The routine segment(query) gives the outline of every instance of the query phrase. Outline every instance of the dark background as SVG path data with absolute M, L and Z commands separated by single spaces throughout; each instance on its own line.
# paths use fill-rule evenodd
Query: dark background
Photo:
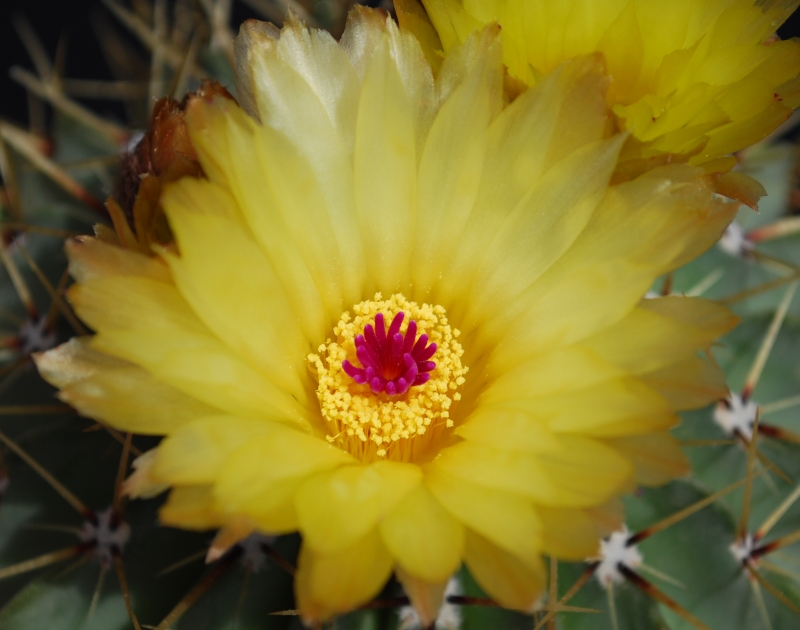
M 12 24 L 11 17 L 20 13 L 27 17 L 52 58 L 61 36 L 68 37 L 65 76 L 72 78 L 113 79 L 96 38 L 90 15 L 95 19 L 103 17 L 113 20 L 98 0 L 0 0 L 0 117 L 13 120 L 21 124 L 26 124 L 28 108 L 25 90 L 8 77 L 8 68 L 13 64 L 32 69 L 32 64 Z M 99 112 L 113 115 L 123 121 L 125 115 L 117 104 L 104 101 L 90 101 L 89 105 Z M 797 11 L 778 32 L 784 38 L 800 35 L 800 15 Z M 234 11 L 234 19 L 238 21 L 257 15 L 237 1 Z
M 104 21 L 113 25 L 114 31 L 129 44 L 140 49 L 146 59 L 148 54 L 102 4 L 100 0 L 0 0 L 0 117 L 25 125 L 28 119 L 28 106 L 26 92 L 20 85 L 9 78 L 8 69 L 15 64 L 34 72 L 33 64 L 12 23 L 12 18 L 17 15 L 23 15 L 33 27 L 52 60 L 61 37 L 67 38 L 64 76 L 73 79 L 113 80 L 113 76 L 107 64 L 96 34 L 98 25 Z M 113 115 L 120 121 L 125 121 L 125 113 L 119 102 L 92 100 L 82 102 L 100 113 Z M 238 24 L 248 18 L 264 18 L 239 1 L 234 0 L 232 24 Z M 356 0 L 363 5 L 378 6 L 382 0 Z M 130 6 L 129 0 L 122 0 L 122 4 Z
M 65 76 L 77 78 L 112 79 L 110 71 L 106 64 L 89 18 L 90 12 L 107 12 L 97 0 L 0 0 L 0 116 L 22 124 L 27 121 L 28 108 L 25 90 L 8 76 L 8 69 L 14 64 L 33 70 L 33 65 L 12 23 L 12 15 L 23 14 L 32 25 L 52 59 L 61 36 L 65 35 L 68 39 Z M 95 102 L 99 111 L 108 110 L 111 104 Z

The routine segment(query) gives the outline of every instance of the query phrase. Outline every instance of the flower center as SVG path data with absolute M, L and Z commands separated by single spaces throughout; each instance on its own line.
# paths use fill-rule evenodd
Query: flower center
M 393 319 L 387 335 L 383 313 L 379 312 L 375 317 L 375 328 L 370 323 L 365 326 L 364 333 L 355 337 L 356 356 L 363 367 L 358 369 L 346 358 L 342 364 L 343 369 L 356 383 L 369 385 L 372 392 L 376 394 L 383 392 L 390 396 L 402 395 L 412 386 L 422 385 L 428 381 L 436 363 L 428 360 L 435 354 L 438 346 L 434 343 L 428 344 L 428 336 L 424 333 L 416 341 L 417 325 L 414 320 L 410 321 L 404 336 L 399 332 L 405 315 L 401 310 Z
M 380 293 L 374 299 L 353 306 L 353 314 L 345 312 L 334 329 L 335 340 L 328 339 L 318 350 L 319 354 L 308 355 L 309 367 L 318 379 L 317 393 L 323 418 L 327 422 L 328 439 L 364 462 L 384 458 L 399 461 L 416 461 L 428 456 L 453 425 L 450 415 L 452 404 L 462 398 L 456 390 L 464 383 L 468 368 L 460 364 L 463 350 L 457 340 L 459 331 L 450 327 L 443 306 L 414 303 L 397 294 L 384 301 Z M 391 321 L 387 332 L 386 319 Z

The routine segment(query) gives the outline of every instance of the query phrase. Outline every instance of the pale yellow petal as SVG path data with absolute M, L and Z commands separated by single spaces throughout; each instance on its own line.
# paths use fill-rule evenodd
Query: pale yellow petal
M 705 204 L 695 216 L 699 221 L 685 229 L 683 236 L 687 241 L 684 250 L 667 265 L 664 272 L 676 269 L 693 260 L 718 242 L 727 227 L 734 219 L 740 207 L 739 203 L 733 203 L 716 197 L 709 203 Z
M 419 40 L 412 34 L 398 27 L 394 20 L 386 18 L 385 26 L 391 57 L 412 107 L 411 112 L 416 137 L 417 155 L 418 161 L 421 156 L 421 151 L 438 107 L 435 82 L 432 71 L 426 59 Z
M 124 481 L 120 489 L 121 495 L 133 498 L 142 498 L 147 499 L 156 497 L 169 489 L 168 484 L 164 484 L 154 479 L 149 475 L 157 455 L 157 448 L 153 448 L 145 452 L 132 461 L 132 465 L 133 471 Z
M 697 254 L 699 246 L 710 246 L 712 237 L 717 238 L 723 228 L 718 218 L 733 208 L 713 205 L 711 180 L 689 166 L 676 165 L 654 171 L 643 177 L 608 189 L 604 200 L 580 238 L 545 274 L 514 301 L 510 308 L 498 311 L 482 336 L 510 340 L 498 347 L 490 362 L 500 369 L 509 369 L 516 361 L 554 346 L 572 344 L 617 322 L 630 312 L 661 272 L 670 269 L 690 250 Z M 584 307 L 587 303 L 595 305 L 591 310 Z
M 359 79 L 345 51 L 328 32 L 322 29 L 310 29 L 300 22 L 290 13 L 280 36 L 276 50 L 277 58 L 297 73 L 311 89 L 324 108 L 336 131 L 346 146 L 352 147 L 354 143 Z
M 706 348 L 736 325 L 739 319 L 725 307 L 709 300 L 674 296 L 645 300 L 623 320 L 581 343 L 585 347 L 592 349 L 607 360 L 632 374 L 641 374 L 653 371 L 692 356 L 699 350 Z
M 423 149 L 419 170 L 419 197 L 418 220 L 422 223 L 414 235 L 411 270 L 415 293 L 427 296 L 440 279 L 450 258 L 461 243 L 461 233 L 471 213 L 481 180 L 481 173 L 487 146 L 489 124 L 501 105 L 502 91 L 501 52 L 497 40 L 490 40 L 481 61 L 444 102 L 433 122 Z
M 384 543 L 398 565 L 411 576 L 428 583 L 444 583 L 459 568 L 463 549 L 464 533 L 462 524 L 447 512 L 424 485 L 419 485 L 405 496 L 380 523 L 380 532 Z
M 363 81 L 368 63 L 378 45 L 382 42 L 387 31 L 387 16 L 378 11 L 376 11 L 359 4 L 355 4 L 348 14 L 344 32 L 339 42 L 347 55 L 360 81 Z
M 426 582 L 407 573 L 401 567 L 395 567 L 395 577 L 401 584 L 405 593 L 418 616 L 422 627 L 426 628 L 434 625 L 444 602 L 445 592 L 448 585 L 448 580 L 436 583 Z
M 467 37 L 472 32 L 481 26 L 480 22 L 467 13 L 456 0 L 438 0 L 431 2 L 423 0 L 426 9 L 440 37 L 445 51 L 449 50 Z
M 754 210 L 758 210 L 758 203 L 760 199 L 767 195 L 767 191 L 762 184 L 752 177 L 740 172 L 724 172 L 720 177 L 717 189 L 718 193 L 742 203 Z M 709 169 L 714 162 L 704 165 L 704 168 Z M 730 159 L 731 155 L 727 158 L 722 158 L 723 160 Z M 708 172 L 714 172 L 712 169 Z
M 165 282 L 170 282 L 169 270 L 160 259 L 148 256 L 107 243 L 99 239 L 86 236 L 80 236 L 66 242 L 65 250 L 69 259 L 69 267 L 70 275 L 79 283 L 100 276 L 123 275 L 139 276 L 146 277 Z
M 607 381 L 582 390 L 549 396 L 528 399 L 512 398 L 497 404 L 499 408 L 520 410 L 543 422 L 551 432 L 563 434 L 621 435 L 643 433 L 674 426 L 677 422 L 672 405 L 653 388 L 633 377 Z
M 255 88 L 264 126 L 258 126 L 233 105 L 221 103 L 214 107 L 202 106 L 190 107 L 188 120 L 201 161 L 214 159 L 211 154 L 220 150 L 220 141 L 227 143 L 227 160 L 216 182 L 228 187 L 279 277 L 307 335 L 316 340 L 325 333 L 326 320 L 319 317 L 322 310 L 329 319 L 341 314 L 343 302 L 351 303 L 362 296 L 366 274 L 364 255 L 354 209 L 352 158 L 352 139 L 345 138 L 304 76 L 283 61 L 275 50 L 265 50 L 253 57 Z M 358 82 L 348 84 L 346 99 L 358 99 L 358 93 L 350 94 Z M 319 54 L 313 53 L 312 58 L 319 62 Z M 338 60 L 350 66 L 345 58 Z M 355 108 L 348 115 L 355 116 Z
M 414 223 L 417 213 L 417 154 L 420 149 L 417 145 L 412 105 L 390 53 L 388 38 L 378 45 L 367 67 L 359 103 L 354 160 L 354 174 L 356 203 L 366 258 L 370 261 L 369 271 L 375 284 L 382 291 L 390 293 L 407 290 L 411 247 Z
M 306 402 L 309 393 L 306 388 L 307 374 L 304 358 L 313 348 L 298 325 L 296 316 L 289 306 L 285 293 L 269 262 L 247 232 L 235 222 L 221 215 L 221 209 L 235 205 L 235 201 L 219 187 L 207 182 L 183 180 L 172 186 L 162 199 L 181 254 L 165 256 L 178 289 L 202 321 L 237 354 L 279 388 L 289 391 L 298 401 Z M 213 247 L 213 256 L 209 256 L 209 246 Z
M 546 421 L 519 410 L 481 406 L 461 425 L 455 429 L 455 434 L 467 440 L 501 449 L 518 450 L 534 453 L 546 452 L 560 448 L 560 444 L 549 428 Z
M 248 225 L 283 287 L 290 306 L 307 338 L 315 344 L 324 339 L 329 318 L 335 316 L 333 311 L 341 307 L 341 294 L 339 286 L 351 277 L 343 278 L 338 264 L 329 264 L 324 271 L 338 280 L 332 285 L 317 284 L 303 253 L 315 258 L 316 254 L 312 247 L 303 247 L 308 236 L 317 234 L 316 230 L 327 230 L 328 238 L 320 254 L 336 251 L 336 240 L 329 238 L 333 227 L 326 215 L 329 207 L 319 192 L 319 183 L 308 158 L 303 156 L 299 147 L 282 133 L 256 124 L 229 102 L 219 102 L 212 105 L 193 101 L 186 115 L 193 143 L 203 164 L 217 158 L 220 153 L 228 157 L 217 173 L 208 175 L 211 181 L 229 192 L 236 203 L 208 208 L 218 212 L 231 207 L 239 210 L 241 221 Z M 289 226 L 303 226 L 307 216 L 312 218 L 307 223 L 308 231 L 296 242 Z M 347 162 L 341 153 L 331 157 L 345 171 Z M 345 184 L 345 200 L 340 199 L 341 195 L 329 195 L 330 202 L 349 203 Z M 293 223 L 288 224 L 283 218 L 290 209 L 294 214 Z M 360 254 L 360 245 L 354 241 L 350 253 Z M 290 73 L 298 81 L 292 72 L 276 61 L 277 69 Z M 359 283 L 358 271 L 353 269 L 352 282 Z M 344 214 L 339 224 L 345 229 L 348 224 Z M 345 172 L 339 178 L 346 183 L 349 173 Z M 329 128 L 330 123 L 325 116 L 324 122 Z M 333 148 L 342 147 L 334 141 Z
M 671 405 L 675 410 L 685 410 L 699 408 L 727 397 L 728 391 L 725 374 L 717 364 L 706 358 L 697 356 L 643 376 L 642 380 L 661 394 Z
M 293 18 L 288 21 L 286 31 L 273 41 L 251 49 L 248 62 L 255 99 L 262 124 L 286 130 L 290 136 L 298 138 L 305 136 L 302 125 L 304 120 L 314 129 L 328 131 L 325 135 L 352 147 L 352 118 L 358 85 L 357 76 L 343 51 L 333 46 L 334 42 L 327 32 L 316 30 L 310 33 L 305 26 Z M 284 33 L 288 41 L 283 42 Z M 302 141 L 308 143 L 308 138 Z
M 348 15 L 347 25 L 340 44 L 347 54 L 362 82 L 365 78 L 367 69 L 378 49 L 384 42 L 388 42 L 390 54 L 413 108 L 411 113 L 414 120 L 416 143 L 421 148 L 437 106 L 434 90 L 434 82 L 432 70 L 426 59 L 427 51 L 423 52 L 420 40 L 405 29 L 399 28 L 393 20 L 380 10 L 369 9 L 357 4 L 353 8 Z
M 600 539 L 608 533 L 604 523 L 596 518 L 591 511 L 582 509 L 538 506 L 537 511 L 542 523 L 542 546 L 543 552 L 557 557 L 561 560 L 574 561 L 580 561 L 597 554 Z M 622 526 L 620 521 L 617 525 Z
M 360 240 L 353 202 L 352 156 L 354 152 L 360 80 L 345 50 L 325 31 L 308 29 L 292 19 L 280 38 L 275 59 L 265 58 L 263 67 L 274 81 L 262 95 L 262 109 L 269 111 L 266 130 L 261 131 L 260 171 L 268 178 L 274 199 L 281 232 L 284 225 L 308 268 L 330 317 L 335 317 L 361 296 L 366 275 L 363 245 Z M 264 240 L 270 239 L 272 251 L 285 248 L 273 220 L 263 214 L 263 202 L 258 203 L 258 188 L 250 184 L 248 219 Z M 277 266 L 282 257 L 275 254 L 272 259 Z
M 122 276 L 115 275 L 96 277 L 71 287 L 68 294 L 70 301 L 81 318 L 99 333 L 108 330 L 124 330 L 143 329 L 185 331 L 188 335 L 205 334 L 209 332 L 172 284 L 140 276 Z
M 420 43 L 425 54 L 427 60 L 434 72 L 438 71 L 442 61 L 442 52 L 443 48 L 439 37 L 429 18 L 419 0 L 396 0 L 394 6 L 401 29 L 412 33 Z
M 764 139 L 791 115 L 791 110 L 776 99 L 767 109 L 755 116 L 729 125 L 710 135 L 710 139 L 701 153 L 696 157 L 691 159 L 690 163 L 699 164 L 726 155 Z
M 158 446 L 156 461 L 150 472 L 153 477 L 172 484 L 182 485 L 214 484 L 227 461 L 236 450 L 251 440 L 272 433 L 275 425 L 271 422 L 227 415 L 216 415 L 199 418 L 183 425 L 171 434 Z
M 214 490 L 216 504 L 223 513 L 249 515 L 263 530 L 278 532 L 291 531 L 298 528 L 294 507 L 294 494 L 303 482 L 316 473 L 356 462 L 351 456 L 323 440 L 286 427 L 276 426 L 269 435 L 253 439 L 239 449 L 230 457 L 217 478 Z
M 534 355 L 530 359 L 508 371 L 496 374 L 487 387 L 481 394 L 480 400 L 482 404 L 492 404 L 519 397 L 522 391 L 527 399 L 585 389 L 600 383 L 625 376 L 625 372 L 591 349 L 578 345 L 562 348 L 556 348 L 550 351 Z M 627 341 L 620 343 L 621 337 L 615 337 L 616 346 L 627 348 Z
M 229 517 L 225 523 L 217 532 L 208 549 L 205 558 L 207 564 L 220 558 L 229 551 L 235 545 L 243 541 L 253 533 L 255 528 L 252 522 L 249 518 L 237 517 Z
M 68 385 L 85 379 L 105 370 L 131 367 L 130 363 L 121 359 L 95 351 L 91 347 L 91 337 L 74 337 L 68 341 L 48 351 L 34 354 L 33 358 L 42 377 L 55 387 L 62 388 Z
M 484 253 L 473 286 L 466 316 L 468 331 L 472 322 L 482 322 L 511 303 L 554 264 L 573 244 L 598 208 L 616 163 L 616 157 L 625 137 L 619 135 L 611 139 L 590 144 L 572 153 L 559 162 L 541 178 L 507 219 Z
M 522 94 L 496 117 L 489 129 L 489 136 L 477 199 L 464 230 L 448 271 L 437 290 L 443 300 L 457 302 L 458 296 L 469 290 L 472 277 L 476 272 L 491 238 L 498 232 L 505 221 L 529 196 L 529 192 L 551 161 L 549 155 L 567 134 L 569 127 L 558 124 L 567 112 L 577 114 L 569 117 L 571 126 L 576 126 L 575 119 L 591 122 L 595 128 L 582 135 L 579 146 L 601 137 L 601 127 L 607 113 L 602 95 L 603 76 L 599 65 L 590 59 L 564 65 L 538 85 Z
M 380 461 L 369 465 L 346 466 L 314 476 L 301 486 L 295 496 L 295 505 L 305 545 L 321 553 L 331 553 L 350 546 L 376 526 L 378 522 L 394 510 L 398 503 L 422 481 L 422 475 L 418 466 L 389 461 Z
M 221 342 L 209 335 L 174 334 L 168 331 L 158 330 L 144 331 L 107 331 L 95 337 L 92 346 L 96 349 L 126 358 L 143 366 L 157 379 L 210 406 L 239 415 L 272 418 L 277 415 L 289 419 L 304 427 L 308 426 L 307 411 L 285 392 L 278 389 L 232 354 Z
M 631 436 L 605 439 L 604 442 L 629 459 L 635 467 L 635 480 L 637 484 L 648 486 L 658 486 L 685 475 L 690 471 L 689 462 L 683 453 L 677 440 L 667 432 L 635 436 Z
M 465 547 L 465 561 L 471 574 L 482 588 L 496 601 L 502 606 L 531 613 L 545 585 L 545 569 L 541 558 L 528 558 L 501 548 L 477 533 L 468 530 L 466 534 Z
M 88 338 L 74 338 L 68 342 L 34 357 L 41 374 L 50 383 L 61 388 L 59 398 L 76 408 L 81 414 L 101 421 L 119 429 L 144 434 L 163 435 L 198 417 L 214 413 L 215 409 L 173 388 L 137 366 L 91 349 Z
M 256 87 L 262 120 L 265 124 L 258 152 L 258 163 L 248 167 L 251 151 L 246 151 L 236 163 L 243 176 L 254 171 L 261 174 L 255 178 L 238 177 L 242 195 L 247 195 L 246 216 L 274 263 L 280 261 L 279 251 L 291 248 L 281 240 L 291 237 L 310 272 L 330 317 L 337 317 L 343 309 L 341 299 L 351 304 L 362 297 L 367 270 L 364 247 L 360 236 L 355 207 L 353 168 L 354 134 L 360 86 L 355 71 L 343 51 L 335 54 L 336 63 L 343 67 L 334 73 L 346 75 L 345 90 L 320 98 L 312 85 L 307 82 L 309 73 L 324 74 L 323 53 L 317 46 L 326 47 L 329 36 L 325 34 L 301 47 L 323 67 L 300 72 L 285 62 L 278 53 L 255 58 Z M 266 178 L 274 200 L 267 207 L 273 206 L 279 221 L 263 211 L 264 199 L 263 183 Z M 242 147 L 249 144 L 246 134 L 239 142 Z M 332 120 L 329 112 L 332 108 L 336 113 Z
M 551 140 L 548 145 L 544 166 L 549 168 L 575 151 L 588 144 L 610 136 L 611 114 L 603 97 L 613 82 L 608 75 L 606 60 L 602 55 L 596 53 L 571 59 L 558 68 L 560 88 L 558 116 L 554 119 Z M 544 77 L 542 83 L 546 82 L 550 78 Z
M 531 558 L 537 556 L 539 552 L 540 530 L 541 526 L 530 499 L 475 483 L 449 473 L 438 461 L 427 466 L 425 470 L 425 485 L 439 502 L 459 521 L 465 526 L 480 533 L 504 549 Z
M 275 50 L 281 32 L 274 24 L 253 20 L 247 20 L 241 24 L 238 34 L 233 43 L 235 61 L 234 70 L 237 100 L 239 104 L 251 117 L 260 122 L 260 113 L 256 95 L 255 78 L 252 74 L 251 58 L 268 53 Z
M 666 296 L 646 300 L 641 303 L 640 308 L 672 319 L 682 324 L 700 329 L 707 337 L 720 336 L 729 331 L 739 320 L 728 308 L 714 301 L 698 297 Z
M 568 502 L 575 497 L 569 492 L 560 497 L 558 480 L 551 478 L 541 464 L 538 454 L 533 454 L 522 451 L 513 451 L 497 448 L 471 441 L 465 441 L 443 450 L 434 462 L 436 471 L 444 471 L 449 475 L 485 488 L 519 495 L 529 500 L 548 504 L 554 502 L 564 501 Z M 434 493 L 444 505 L 448 506 L 443 492 L 438 492 L 432 487 Z
M 475 213 L 470 219 L 449 271 L 442 280 L 444 295 L 457 290 L 471 291 L 466 329 L 485 318 L 492 305 L 499 309 L 546 270 L 576 238 L 599 202 L 615 164 L 622 137 L 603 143 L 596 143 L 603 135 L 606 111 L 602 96 L 605 83 L 601 65 L 594 59 L 585 59 L 567 65 L 534 89 L 518 98 L 492 125 L 487 158 Z M 447 283 L 456 284 L 448 291 Z
M 103 369 L 91 376 L 64 386 L 59 395 L 60 399 L 74 407 L 84 416 L 96 419 L 118 429 L 140 434 L 159 435 L 168 434 L 195 418 L 217 412 L 217 410 L 167 384 L 140 368 L 132 366 L 123 368 Z
M 172 489 L 165 504 L 159 509 L 159 519 L 163 525 L 178 527 L 185 529 L 203 530 L 214 529 L 222 526 L 226 519 L 215 508 L 213 495 L 211 486 L 205 485 L 198 486 L 179 486 Z
M 637 14 L 635 2 L 629 2 L 605 31 L 602 38 L 597 44 L 597 49 L 603 52 L 613 76 L 613 80 L 609 88 L 609 100 L 615 101 L 623 99 L 629 94 L 639 81 L 645 45 Z
M 92 340 L 93 348 L 138 364 L 164 382 L 205 403 L 241 415 L 279 414 L 291 418 L 304 425 L 306 412 L 291 394 L 279 388 L 246 364 L 204 326 L 174 287 L 162 282 L 134 276 L 100 277 L 73 287 L 68 294 L 78 314 L 99 332 Z
M 558 487 L 558 500 L 550 505 L 559 505 L 573 507 L 590 507 L 603 503 L 629 489 L 634 476 L 634 467 L 628 459 L 598 440 L 575 436 L 560 436 L 563 446 L 561 450 L 540 455 L 539 460 L 542 469 L 551 479 L 555 479 Z
M 633 474 L 633 466 L 628 460 L 599 441 L 582 437 L 561 435 L 559 439 L 562 445 L 558 450 L 537 454 L 493 448 L 472 442 L 465 442 L 444 450 L 435 462 L 436 469 L 458 478 L 489 489 L 517 494 L 539 504 L 570 507 L 586 507 L 602 503 L 628 488 Z M 447 506 L 446 499 L 434 491 L 441 502 Z
M 313 550 L 306 544 L 302 546 L 298 562 L 298 571 L 295 580 L 295 592 L 300 613 L 306 623 L 326 620 L 338 613 L 348 612 L 373 598 L 379 592 L 391 575 L 392 560 L 376 529 L 372 529 L 362 538 L 356 541 L 350 546 L 331 553 L 324 554 Z

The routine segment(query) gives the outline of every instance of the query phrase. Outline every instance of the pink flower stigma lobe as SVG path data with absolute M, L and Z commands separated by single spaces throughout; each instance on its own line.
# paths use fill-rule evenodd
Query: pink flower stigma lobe
M 410 321 L 404 337 L 399 331 L 405 316 L 401 310 L 394 318 L 386 332 L 383 312 L 375 315 L 375 327 L 368 323 L 364 329 L 364 334 L 355 336 L 356 354 L 362 368 L 356 367 L 347 360 L 343 360 L 342 369 L 358 384 L 369 384 L 372 393 L 384 393 L 390 396 L 397 396 L 406 393 L 410 387 L 426 383 L 437 363 L 429 360 L 435 353 L 438 346 L 434 343 L 428 344 L 428 336 L 424 333 L 416 340 L 417 326 L 415 321 Z

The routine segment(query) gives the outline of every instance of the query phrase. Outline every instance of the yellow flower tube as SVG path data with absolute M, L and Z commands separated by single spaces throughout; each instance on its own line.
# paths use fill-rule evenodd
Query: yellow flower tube
M 599 55 L 565 62 L 508 105 L 504 100 L 502 51 L 495 27 L 480 30 L 449 51 L 435 77 L 417 39 L 379 12 L 357 7 L 340 42 L 290 19 L 282 31 L 256 22 L 246 22 L 236 42 L 238 104 L 228 99 L 193 99 L 187 110 L 188 131 L 207 179 L 185 179 L 168 186 L 161 201 L 177 243 L 149 256 L 89 237 L 72 240 L 67 248 L 75 283 L 68 296 L 79 315 L 96 333 L 37 356 L 39 370 L 79 412 L 125 431 L 167 437 L 141 459 L 127 487 L 140 496 L 172 488 L 160 515 L 164 524 L 193 529 L 219 528 L 215 554 L 254 531 L 276 534 L 299 531 L 304 538 L 295 585 L 298 607 L 306 621 L 324 620 L 369 601 L 395 571 L 426 625 L 434 619 L 448 579 L 464 562 L 486 591 L 504 606 L 530 612 L 544 586 L 543 552 L 574 560 L 595 552 L 598 537 L 620 523 L 618 497 L 636 484 L 659 484 L 686 472 L 686 461 L 668 429 L 677 423 L 676 411 L 704 405 L 726 394 L 723 376 L 702 351 L 736 323 L 729 311 L 707 300 L 676 297 L 642 299 L 655 278 L 710 247 L 733 217 L 737 206 L 714 196 L 715 176 L 688 164 L 664 165 L 631 182 L 609 186 L 626 135 L 609 135 L 605 64 Z
M 631 176 L 659 164 L 677 160 L 703 166 L 710 172 L 727 172 L 737 161 L 729 155 L 764 138 L 784 121 L 800 103 L 800 41 L 778 41 L 774 32 L 798 6 L 798 1 L 768 0 L 501 0 L 422 0 L 446 51 L 462 42 L 472 31 L 492 22 L 501 25 L 505 60 L 510 76 L 528 86 L 536 85 L 543 77 L 568 59 L 595 52 L 603 53 L 612 81 L 606 96 L 619 129 L 632 133 L 621 154 L 620 175 Z M 424 32 L 424 20 L 410 8 L 398 12 L 416 25 L 419 32 Z M 743 190 L 737 195 L 751 202 L 752 191 Z M 412 8 L 416 0 L 401 0 L 400 6 Z M 428 35 L 428 48 L 437 46 Z

